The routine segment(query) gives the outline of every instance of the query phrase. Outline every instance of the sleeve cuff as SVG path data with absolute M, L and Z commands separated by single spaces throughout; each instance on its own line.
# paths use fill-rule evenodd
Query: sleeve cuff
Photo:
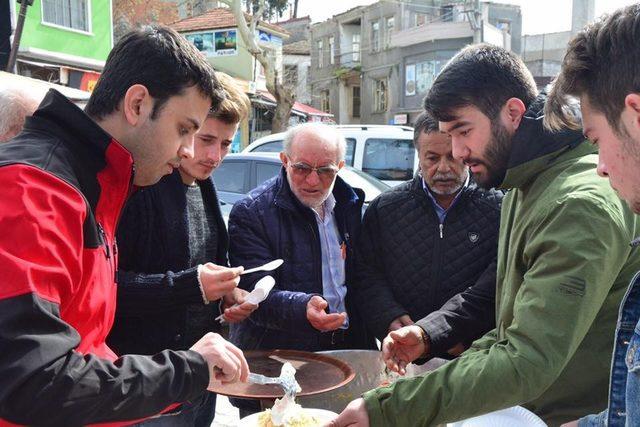
M 375 389 L 364 393 L 362 396 L 365 402 L 365 406 L 368 414 L 370 426 L 381 426 L 386 425 L 381 406 L 378 394 L 379 389 Z M 386 389 L 387 387 L 383 387 Z
M 197 282 L 202 296 L 203 302 L 205 305 L 209 305 L 209 301 L 206 297 L 205 292 L 203 288 L 203 286 L 201 282 L 201 271 L 203 267 L 203 265 L 201 264 L 197 266 L 197 275 L 196 273 L 197 278 Z

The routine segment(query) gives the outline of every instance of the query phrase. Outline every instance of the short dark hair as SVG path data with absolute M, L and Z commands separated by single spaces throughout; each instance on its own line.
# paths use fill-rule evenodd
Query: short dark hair
M 620 124 L 620 116 L 623 109 L 625 96 L 630 93 L 640 93 L 640 51 L 639 47 L 640 33 L 640 4 L 635 4 L 620 9 L 588 26 L 571 40 L 562 63 L 562 68 L 550 92 L 548 102 L 545 106 L 545 124 L 553 130 L 562 127 L 579 128 L 580 124 L 567 108 L 571 97 L 587 96 L 592 107 L 604 115 L 612 129 L 619 133 L 623 133 Z
M 414 127 L 413 143 L 415 148 L 419 151 L 418 139 L 422 133 L 439 132 L 439 126 L 438 121 L 429 114 L 430 113 L 424 112 L 417 117 Z
M 85 109 L 87 114 L 96 119 L 101 119 L 117 110 L 119 102 L 123 99 L 128 89 L 135 84 L 144 85 L 154 99 L 154 104 L 151 119 L 155 117 L 170 97 L 182 94 L 186 88 L 196 86 L 203 95 L 210 98 L 213 106 L 218 105 L 224 98 L 224 94 L 216 78 L 212 67 L 194 46 L 172 29 L 164 26 L 147 26 L 130 32 L 122 37 L 109 54 L 103 71 L 93 91 Z
M 516 55 L 502 48 L 486 44 L 477 44 L 466 47 L 453 57 L 437 77 L 424 101 L 425 109 L 439 121 L 451 121 L 455 119 L 454 110 L 472 105 L 492 120 L 496 118 L 501 109 L 508 99 L 515 97 L 521 100 L 528 107 L 537 96 L 537 89 L 533 77 L 521 59 Z

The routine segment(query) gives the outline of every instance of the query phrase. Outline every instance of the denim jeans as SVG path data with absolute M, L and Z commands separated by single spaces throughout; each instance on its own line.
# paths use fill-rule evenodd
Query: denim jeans
M 174 412 L 170 412 L 154 418 L 149 419 L 133 426 L 134 427 L 210 427 L 213 421 L 215 414 L 215 410 L 216 394 L 208 392 L 201 397 L 190 402 L 186 402 L 182 405 Z
M 594 427 L 598 426 L 617 427 L 635 427 L 640 426 L 640 272 L 634 277 L 621 305 L 616 334 L 611 372 L 608 409 L 599 414 L 590 415 L 579 420 L 579 427 Z

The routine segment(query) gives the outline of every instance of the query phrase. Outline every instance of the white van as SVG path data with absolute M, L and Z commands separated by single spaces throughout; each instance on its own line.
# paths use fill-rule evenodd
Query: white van
M 347 142 L 346 164 L 367 173 L 392 186 L 411 179 L 418 166 L 418 160 L 413 143 L 413 128 L 406 126 L 376 125 L 336 125 L 337 129 L 344 135 Z M 281 152 L 284 133 L 277 133 L 260 138 L 245 148 L 242 152 Z

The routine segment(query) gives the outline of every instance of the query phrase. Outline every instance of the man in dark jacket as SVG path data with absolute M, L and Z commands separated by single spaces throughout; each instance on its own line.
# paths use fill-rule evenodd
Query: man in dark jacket
M 193 138 L 212 105 L 221 102 L 220 88 L 210 66 L 193 46 L 172 30 L 164 27 L 149 27 L 126 34 L 111 51 L 101 77 L 84 112 L 56 91 L 50 91 L 17 138 L 0 145 L 0 180 L 3 184 L 0 214 L 0 269 L 2 276 L 0 294 L 0 425 L 122 425 L 155 414 L 176 403 L 198 398 L 218 381 L 234 381 L 247 375 L 249 369 L 240 350 L 211 332 L 185 351 L 164 350 L 152 356 L 128 355 L 119 357 L 104 343 L 113 321 L 116 302 L 115 273 L 117 269 L 115 231 L 120 212 L 134 184 L 141 187 L 155 183 L 185 159 L 193 158 Z
M 131 197 L 123 212 L 117 235 L 119 247 L 118 295 L 115 322 L 108 339 L 109 344 L 117 353 L 154 354 L 164 349 L 186 350 L 203 335 L 211 331 L 219 332 L 221 326 L 214 318 L 220 314 L 218 301 L 222 298 L 224 305 L 228 306 L 227 318 L 236 322 L 245 318 L 257 307 L 242 300 L 246 291 L 237 288 L 240 269 L 227 269 L 228 237 L 211 174 L 227 154 L 240 122 L 249 113 L 250 101 L 233 79 L 225 74 L 218 73 L 217 77 L 225 93 L 225 98 L 219 106 L 211 111 L 195 137 L 194 158 L 182 160 L 179 169 L 155 185 L 143 188 Z M 172 413 L 141 423 L 146 426 L 210 426 L 215 413 L 215 393 L 204 393 L 202 397 L 181 406 L 178 413 Z
M 235 204 L 229 219 L 231 265 L 244 265 L 247 269 L 278 258 L 284 259 L 284 264 L 272 274 L 276 281 L 275 288 L 257 310 L 246 320 L 231 327 L 231 340 L 244 349 L 294 349 L 312 351 L 351 348 L 372 348 L 372 338 L 366 335 L 361 319 L 353 303 L 351 292 L 353 257 L 353 240 L 359 231 L 364 194 L 361 190 L 352 188 L 336 174 L 344 166 L 345 140 L 339 133 L 329 126 L 318 124 L 305 124 L 289 130 L 284 141 L 284 151 L 280 155 L 283 165 L 280 175 L 268 181 Z M 264 274 L 254 274 L 241 277 L 240 286 L 249 291 Z
M 414 142 L 419 156 L 420 172 L 414 179 L 378 196 L 371 204 L 364 215 L 362 230 L 357 243 L 356 289 L 357 305 L 371 331 L 381 340 L 391 331 L 410 325 L 441 307 L 445 301 L 474 284 L 487 269 L 485 280 L 495 281 L 495 263 L 500 207 L 502 193 L 493 189 L 481 190 L 469 177 L 468 167 L 459 159 L 453 159 L 450 138 L 439 131 L 437 121 L 424 112 L 418 119 L 414 128 Z M 494 327 L 494 313 L 477 319 L 472 328 L 464 328 L 464 336 L 458 338 L 466 345 Z M 439 330 L 432 330 L 426 325 L 428 334 L 433 337 L 432 355 L 445 353 L 450 348 L 437 348 Z

